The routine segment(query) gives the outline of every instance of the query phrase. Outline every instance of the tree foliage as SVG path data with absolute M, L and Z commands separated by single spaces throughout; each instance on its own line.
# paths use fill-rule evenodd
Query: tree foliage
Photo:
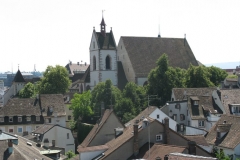
M 67 91 L 70 84 L 70 80 L 68 76 L 68 72 L 67 72 L 66 68 L 58 65 L 54 66 L 56 67 L 50 66 L 49 65 L 43 74 L 43 77 L 40 82 L 38 86 L 39 92 L 41 94 L 63 94 Z
M 65 155 L 67 156 L 67 160 L 69 160 L 75 156 L 75 153 L 74 152 L 70 150 L 71 151 L 68 151 Z
M 231 160 L 231 158 L 229 156 L 225 155 L 224 151 L 221 149 L 220 150 L 216 150 L 215 152 L 216 158 L 218 158 L 220 160 Z
M 162 100 L 158 100 L 158 103 L 155 103 L 155 105 L 163 105 L 166 101 L 170 100 L 171 92 L 172 88 L 177 87 L 184 87 L 185 78 L 184 80 L 185 71 L 183 69 L 177 68 L 169 67 L 168 60 L 168 56 L 165 54 L 163 54 L 157 61 L 157 67 L 151 70 L 148 77 L 148 91 L 147 91 L 149 95 L 157 95 L 162 98 L 160 99 Z
M 19 97 L 22 98 L 28 98 L 32 97 L 35 93 L 35 89 L 34 84 L 33 84 L 29 82 L 24 86 L 24 88 L 19 91 Z
M 74 121 L 75 119 L 75 121 L 79 119 L 80 116 L 83 121 L 85 118 L 90 116 L 94 114 L 93 113 L 91 105 L 91 98 L 92 100 L 91 92 L 89 91 L 87 91 L 80 94 L 75 93 L 73 99 L 71 101 L 70 109 L 74 110 L 73 111 Z

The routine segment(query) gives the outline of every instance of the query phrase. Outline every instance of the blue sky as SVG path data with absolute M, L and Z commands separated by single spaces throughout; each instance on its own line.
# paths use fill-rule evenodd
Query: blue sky
M 120 36 L 137 36 L 156 37 L 160 26 L 161 37 L 168 37 L 183 38 L 185 34 L 193 52 L 197 60 L 204 64 L 208 64 L 224 62 L 240 62 L 240 8 L 240 1 L 202 0 L 137 0 L 117 0 L 90 0 L 86 1 L 78 0 L 0 0 L 0 7 L 0 72 L 7 71 L 16 71 L 19 63 L 20 71 L 32 71 L 35 63 L 37 70 L 41 71 L 45 70 L 48 65 L 54 65 L 58 64 L 64 66 L 71 60 L 74 63 L 82 61 L 89 63 L 89 47 L 92 31 L 94 26 L 99 31 L 102 14 L 102 10 L 105 10 L 104 15 L 107 26 L 107 32 L 112 27 L 116 42 L 118 43 Z

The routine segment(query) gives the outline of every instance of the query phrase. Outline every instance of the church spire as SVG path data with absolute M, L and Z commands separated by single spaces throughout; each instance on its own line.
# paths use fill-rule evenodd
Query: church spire
M 102 20 L 100 26 L 101 33 L 105 38 L 106 34 L 106 26 L 103 15 L 104 9 L 102 12 Z

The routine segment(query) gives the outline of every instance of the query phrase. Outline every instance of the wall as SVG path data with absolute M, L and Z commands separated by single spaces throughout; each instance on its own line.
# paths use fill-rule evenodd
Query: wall
M 11 86 L 8 91 L 4 94 L 4 105 L 6 105 L 11 96 L 15 95 L 14 94 L 14 85 L 11 85 Z
M 136 76 L 130 60 L 128 54 L 124 45 L 123 42 L 122 38 L 120 38 L 118 45 L 117 53 L 118 61 L 121 61 L 123 66 L 124 71 L 127 79 L 129 82 L 135 82 L 135 78 Z
M 59 116 L 57 117 L 52 117 L 51 120 L 51 124 L 55 124 L 59 125 L 63 127 L 66 127 L 66 117 L 64 116 L 60 116 L 62 117 Z
M 172 119 L 162 111 L 161 110 L 157 108 L 156 110 L 152 112 L 149 116 L 154 119 L 158 120 L 161 124 L 162 123 L 164 122 L 164 118 L 167 117 L 169 118 L 169 126 L 172 130 L 176 131 L 177 130 L 176 125 L 177 127 L 177 122 Z M 157 119 L 157 115 L 159 115 L 159 118 Z
M 187 101 L 176 101 L 172 102 L 168 102 L 169 106 L 168 104 L 168 108 L 169 116 L 171 116 L 175 114 L 177 115 L 176 122 L 180 124 L 188 125 L 187 113 L 188 109 L 187 105 Z M 185 115 L 185 120 L 181 120 L 180 117 L 181 114 Z M 176 104 L 180 104 L 180 108 L 178 110 L 175 106 Z M 172 115 L 170 111 L 170 110 L 172 110 Z
M 186 126 L 186 130 L 185 134 L 188 135 L 197 135 L 202 134 L 204 135 L 208 132 L 198 128 L 195 128 L 190 126 Z
M 137 84 L 141 86 L 143 86 L 143 84 L 149 79 L 145 78 L 137 78 Z
M 109 117 L 103 125 L 102 127 L 95 137 L 91 142 L 89 145 L 89 146 L 93 146 L 102 145 L 106 143 L 114 138 L 115 138 L 115 133 L 114 128 L 121 127 L 119 128 L 123 128 L 124 127 L 113 113 L 111 113 L 111 115 Z
M 56 126 L 52 128 L 47 132 L 45 133 L 42 140 L 42 144 L 43 144 L 43 140 L 46 138 L 48 138 L 49 142 L 49 144 L 52 144 L 52 140 L 55 140 L 55 145 L 59 147 L 65 148 L 65 152 L 69 152 L 67 151 L 72 150 L 75 154 L 75 147 L 74 140 L 71 130 L 68 129 L 63 127 L 57 126 Z M 67 133 L 69 133 L 69 139 L 67 139 Z
M 199 123 L 198 125 L 198 120 L 191 120 L 191 122 L 190 122 L 192 127 L 197 127 L 198 129 L 199 125 L 198 127 Z M 205 124 L 206 126 L 206 122 L 205 120 Z M 203 128 L 204 128 L 204 127 L 203 126 Z
M 32 124 L 24 125 L 26 124 L 22 124 L 18 125 L 0 125 L 0 128 L 7 132 L 9 132 L 9 129 L 13 129 L 15 131 L 11 134 L 15 134 L 21 136 L 23 135 L 23 132 L 28 131 L 29 131 L 29 134 L 38 127 L 42 125 L 43 124 Z M 20 132 L 18 132 L 18 127 L 22 127 L 22 131 L 24 131 L 19 133 Z

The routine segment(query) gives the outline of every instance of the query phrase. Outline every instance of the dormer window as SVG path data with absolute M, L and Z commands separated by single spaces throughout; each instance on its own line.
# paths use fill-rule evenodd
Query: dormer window
M 232 113 L 240 113 L 240 105 L 232 105 Z
M 198 105 L 199 104 L 198 101 L 195 100 L 194 103 L 194 105 Z
M 0 117 L 0 122 L 4 122 L 4 117 Z
M 9 117 L 9 122 L 13 122 L 13 117 Z
M 31 117 L 29 116 L 27 117 L 26 118 L 28 122 L 31 121 Z
M 22 117 L 18 117 L 18 122 L 22 122 Z

